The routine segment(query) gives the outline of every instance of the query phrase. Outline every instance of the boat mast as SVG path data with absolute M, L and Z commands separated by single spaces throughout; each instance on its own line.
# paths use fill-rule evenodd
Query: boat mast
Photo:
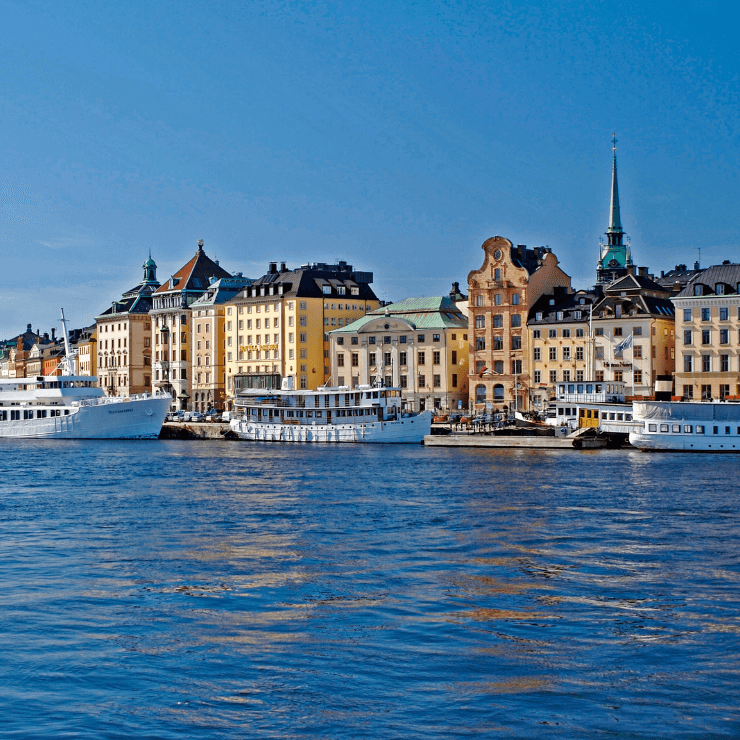
M 62 325 L 65 350 L 65 355 L 60 364 L 61 376 L 69 376 L 74 374 L 73 357 L 70 348 L 67 328 L 63 308 L 61 310 L 61 321 Z

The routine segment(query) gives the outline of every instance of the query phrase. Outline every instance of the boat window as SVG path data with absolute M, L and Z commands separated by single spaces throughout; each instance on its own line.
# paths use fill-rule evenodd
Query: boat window
M 684 425 L 684 433 L 689 434 L 693 433 L 692 432 L 692 425 Z
M 625 420 L 628 421 L 632 421 L 632 415 L 630 414 L 626 414 L 625 416 Z
M 589 384 L 587 385 L 586 386 L 586 392 L 588 393 L 592 393 L 593 391 L 593 385 Z
M 725 434 L 729 435 L 730 433 L 730 428 L 731 427 L 727 426 L 725 428 Z
M 575 392 L 575 386 L 573 385 L 568 385 L 568 393 L 572 393 L 571 394 Z
M 618 413 L 617 416 L 617 420 L 623 421 L 623 415 L 622 413 Z
M 713 427 L 713 432 L 715 435 L 718 434 L 718 427 L 716 426 Z
M 697 425 L 696 428 L 696 434 L 704 434 L 705 432 L 705 427 L 702 425 Z
M 581 384 L 580 383 L 577 387 L 577 392 L 579 393 L 583 393 L 584 391 L 584 386 Z
M 660 432 L 668 432 L 669 430 L 669 425 L 667 424 L 661 424 L 660 427 Z
M 657 425 L 655 424 L 649 424 L 648 427 L 648 431 L 651 432 L 656 432 L 657 430 Z
M 681 431 L 681 425 L 679 424 L 676 424 L 672 425 L 672 432 L 675 433 L 680 433 Z

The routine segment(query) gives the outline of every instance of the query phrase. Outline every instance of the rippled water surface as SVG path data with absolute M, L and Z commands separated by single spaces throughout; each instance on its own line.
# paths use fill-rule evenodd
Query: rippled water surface
M 446 450 L 408 446 L 301 446 L 206 442 L 1 443 L 0 448 L 0 734 L 3 738 L 460 737 L 740 737 L 740 529 L 738 515 L 740 457 L 612 452 Z

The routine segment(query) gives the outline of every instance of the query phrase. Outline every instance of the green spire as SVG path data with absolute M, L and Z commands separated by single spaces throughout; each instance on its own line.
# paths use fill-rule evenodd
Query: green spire
M 151 252 L 150 250 L 148 260 L 143 264 L 144 274 L 144 278 L 141 285 L 159 285 L 156 278 L 156 270 L 157 266 L 151 257 Z
M 613 157 L 612 180 L 610 210 L 610 221 L 607 230 L 607 234 L 623 234 L 621 222 L 618 188 L 617 175 L 616 143 L 617 141 L 615 133 L 613 133 L 612 141 L 613 143 Z M 621 243 L 621 238 L 618 243 Z

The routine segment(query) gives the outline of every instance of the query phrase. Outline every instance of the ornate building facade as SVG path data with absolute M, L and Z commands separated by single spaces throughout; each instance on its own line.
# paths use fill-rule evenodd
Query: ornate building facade
M 481 245 L 485 255 L 482 267 L 468 274 L 469 370 L 470 401 L 475 411 L 508 408 L 528 409 L 531 386 L 530 354 L 527 320 L 529 308 L 545 293 L 553 293 L 556 287 L 570 292 L 571 278 L 559 268 L 556 256 L 546 246 L 529 249 L 524 245 L 515 246 L 506 237 L 494 236 Z

